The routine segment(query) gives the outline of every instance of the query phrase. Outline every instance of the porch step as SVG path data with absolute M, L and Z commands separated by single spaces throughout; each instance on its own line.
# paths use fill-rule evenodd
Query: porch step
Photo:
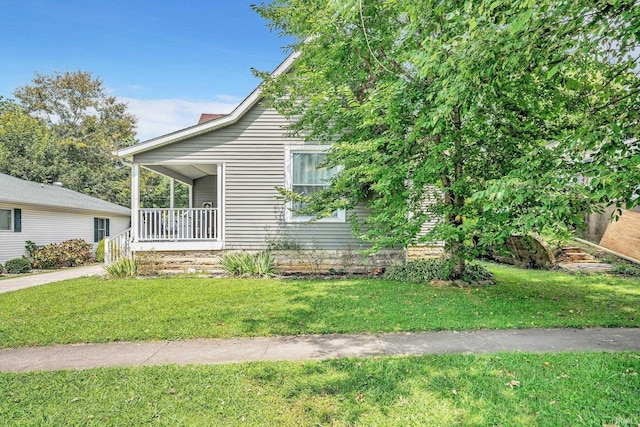
M 571 247 L 562 247 L 557 251 L 556 257 L 560 263 L 585 263 L 596 262 L 595 258 L 591 255 L 587 253 L 584 249 L 577 247 Z
M 594 260 L 594 257 L 584 252 L 564 252 L 563 255 L 563 259 L 567 262 L 586 261 L 590 261 Z

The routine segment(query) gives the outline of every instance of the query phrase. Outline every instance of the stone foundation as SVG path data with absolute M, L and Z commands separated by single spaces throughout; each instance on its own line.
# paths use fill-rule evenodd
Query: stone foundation
M 405 259 L 405 250 L 382 250 L 375 254 L 365 256 L 353 250 L 305 249 L 299 250 L 283 250 L 271 251 L 277 267 L 283 272 L 294 273 L 325 273 L 329 272 L 346 273 L 372 273 L 376 270 L 404 263 Z M 257 250 L 227 250 L 223 251 L 159 251 L 137 252 L 135 257 L 140 261 L 142 274 L 175 273 L 194 273 L 198 272 L 211 273 L 222 273 L 219 263 L 220 257 L 225 253 L 260 252 Z
M 444 253 L 444 246 L 409 246 L 407 249 L 407 259 L 410 260 L 428 259 L 441 257 Z
M 382 250 L 375 254 L 369 255 L 363 255 L 353 250 L 327 250 L 319 249 L 307 250 L 297 250 L 275 251 L 271 252 L 279 269 L 285 272 L 320 273 L 332 272 L 343 273 L 372 273 L 376 270 L 404 263 L 405 257 L 405 250 Z
M 135 255 L 140 264 L 140 271 L 142 275 L 151 275 L 161 273 L 194 273 L 198 272 L 213 273 L 221 273 L 223 272 L 219 265 L 219 259 L 225 251 L 215 250 L 208 251 L 152 251 L 136 252 Z

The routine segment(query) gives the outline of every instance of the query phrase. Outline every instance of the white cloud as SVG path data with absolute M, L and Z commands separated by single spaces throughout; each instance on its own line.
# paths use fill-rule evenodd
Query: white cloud
M 234 103 L 232 102 L 239 103 L 243 99 L 239 97 L 234 95 L 220 94 L 215 96 L 215 98 L 221 101 L 225 102 Z
M 136 116 L 138 120 L 136 131 L 139 140 L 143 141 L 188 127 L 197 124 L 202 113 L 229 113 L 237 106 L 237 102 L 218 102 L 192 101 L 181 99 L 167 99 L 145 100 L 118 96 L 118 100 L 128 104 L 128 111 Z

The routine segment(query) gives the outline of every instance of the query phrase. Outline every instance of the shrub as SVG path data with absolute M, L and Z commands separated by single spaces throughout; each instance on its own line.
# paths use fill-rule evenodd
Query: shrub
M 75 266 L 87 264 L 93 260 L 92 245 L 81 239 L 70 239 L 59 244 L 53 243 L 49 244 L 34 250 L 32 254 L 34 267 L 39 268 L 55 268 L 69 266 Z
M 0 264 L 0 274 L 4 274 L 4 268 L 2 264 Z
M 5 266 L 7 273 L 14 274 L 19 274 L 26 273 L 30 272 L 32 268 L 31 264 L 28 259 L 24 258 L 20 258 L 12 259 L 6 262 Z
M 105 250 L 105 239 L 103 239 L 98 243 L 95 254 L 95 258 L 97 262 L 104 262 Z
M 43 269 L 50 268 L 56 268 L 59 264 L 59 252 L 58 245 L 54 243 L 43 246 L 32 252 L 33 262 L 34 267 Z
M 221 267 L 228 273 L 235 276 L 250 277 L 272 277 L 276 275 L 277 271 L 274 258 L 268 250 L 265 250 L 257 253 L 227 253 L 222 256 L 220 260 Z
M 65 265 L 71 266 L 84 265 L 92 262 L 94 258 L 93 255 L 92 244 L 88 243 L 81 239 L 73 239 L 61 243 L 62 256 L 62 260 Z
M 116 278 L 137 277 L 139 269 L 139 265 L 136 259 L 132 258 L 124 258 L 104 267 L 106 271 L 108 277 L 112 278 Z
M 484 267 L 478 264 L 467 263 L 465 271 L 462 276 L 454 269 L 453 262 L 447 259 L 425 259 L 410 261 L 403 265 L 395 266 L 390 267 L 384 274 L 385 279 L 390 280 L 404 282 L 429 284 L 432 280 L 441 280 L 446 281 L 461 280 L 469 283 L 489 281 L 493 280 L 493 275 Z
M 28 240 L 25 243 L 25 249 L 26 249 L 29 255 L 30 259 L 33 259 L 34 253 L 36 251 L 42 248 L 44 246 L 38 245 L 35 242 Z

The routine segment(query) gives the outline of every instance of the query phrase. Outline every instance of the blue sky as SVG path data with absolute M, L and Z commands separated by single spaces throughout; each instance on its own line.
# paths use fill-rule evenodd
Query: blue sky
M 15 88 L 29 83 L 36 72 L 50 74 L 56 71 L 89 71 L 101 79 L 111 94 L 128 103 L 130 111 L 139 118 L 138 137 L 143 140 L 179 129 L 196 123 L 200 113 L 227 113 L 260 83 L 251 73 L 251 68 L 271 71 L 288 55 L 283 49 L 290 41 L 269 30 L 267 23 L 249 5 L 261 1 L 220 0 L 2 0 L 0 7 L 0 49 L 3 58 L 0 62 L 0 95 L 10 98 Z

